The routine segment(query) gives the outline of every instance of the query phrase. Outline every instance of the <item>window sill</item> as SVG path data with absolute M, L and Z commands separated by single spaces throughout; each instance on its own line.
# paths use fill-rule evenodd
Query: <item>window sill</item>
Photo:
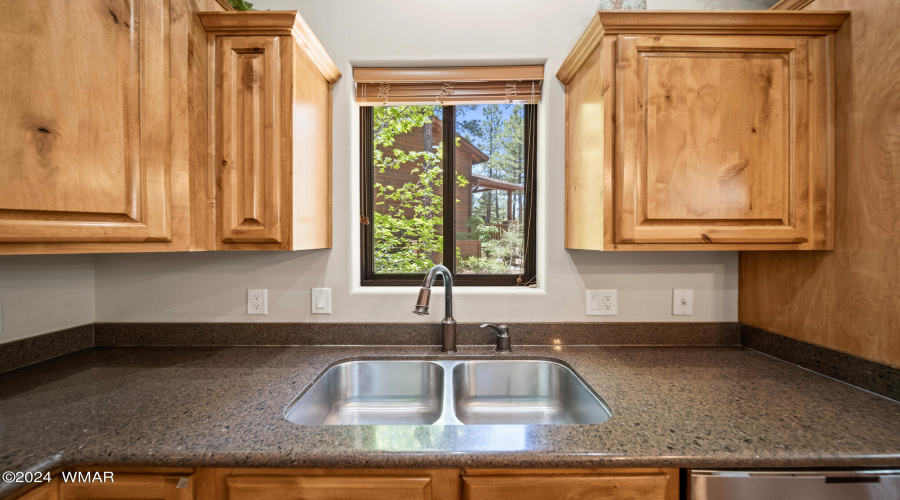
M 534 288 L 527 287 L 499 286 L 482 287 L 474 286 L 462 286 L 453 288 L 453 293 L 455 297 L 476 296 L 547 296 L 546 290 L 540 287 Z M 405 296 L 416 297 L 421 286 L 362 286 L 356 283 L 351 290 L 351 295 L 362 296 Z M 443 284 L 435 284 L 433 288 L 436 293 L 443 294 Z

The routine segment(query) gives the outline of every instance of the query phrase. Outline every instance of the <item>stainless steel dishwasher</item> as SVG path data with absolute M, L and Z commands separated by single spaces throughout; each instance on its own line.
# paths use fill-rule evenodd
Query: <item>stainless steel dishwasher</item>
M 691 500 L 864 500 L 900 500 L 900 470 L 813 471 L 763 471 L 691 470 Z

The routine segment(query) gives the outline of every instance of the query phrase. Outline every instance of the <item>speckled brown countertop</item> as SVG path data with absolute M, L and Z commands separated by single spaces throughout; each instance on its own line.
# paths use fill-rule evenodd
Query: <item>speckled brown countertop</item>
M 900 403 L 858 389 L 745 348 L 737 347 L 517 347 L 514 357 L 555 357 L 571 365 L 609 404 L 614 416 L 602 425 L 559 426 L 299 426 L 282 419 L 283 408 L 328 365 L 342 358 L 365 356 L 437 356 L 435 347 L 299 347 L 138 347 L 94 348 L 0 375 L 0 470 L 48 469 L 79 465 L 304 467 L 566 467 L 601 466 L 746 467 L 837 467 L 900 466 Z M 493 356 L 488 346 L 461 347 L 461 356 Z

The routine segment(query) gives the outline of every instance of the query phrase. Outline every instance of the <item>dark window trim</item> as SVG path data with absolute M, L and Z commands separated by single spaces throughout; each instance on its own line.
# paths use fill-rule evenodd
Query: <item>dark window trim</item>
M 365 106 L 360 108 L 361 209 L 363 213 L 360 223 L 361 259 L 361 286 L 420 286 L 425 274 L 374 274 L 374 154 L 373 107 Z M 524 271 L 519 282 L 520 275 L 488 275 L 456 274 L 455 257 L 445 264 L 453 274 L 454 285 L 469 286 L 521 286 L 536 283 L 536 153 L 537 105 L 524 105 L 525 163 L 525 195 L 523 216 L 526 221 L 525 234 L 526 253 Z M 453 148 L 446 148 L 443 162 L 444 190 L 443 195 L 444 201 L 455 200 L 455 156 Z M 455 209 L 444 210 L 444 227 L 454 229 L 448 233 L 445 229 L 444 255 L 455 256 Z M 443 116 L 443 144 L 453 144 L 455 131 L 455 107 L 445 105 Z

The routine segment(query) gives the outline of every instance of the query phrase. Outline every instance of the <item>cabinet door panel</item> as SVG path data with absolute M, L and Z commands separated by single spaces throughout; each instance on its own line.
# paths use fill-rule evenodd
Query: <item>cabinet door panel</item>
M 342 499 L 365 500 L 376 500 L 387 498 L 398 500 L 427 500 L 431 498 L 431 478 L 426 476 L 417 477 L 331 476 L 230 476 L 226 478 L 226 499 L 231 500 L 335 500 Z
M 58 478 L 54 478 L 51 482 L 39 486 L 18 497 L 17 500 L 58 500 Z
M 89 499 L 104 500 L 189 500 L 193 498 L 191 486 L 186 476 L 169 476 L 161 474 L 138 474 L 116 473 L 112 482 L 68 482 L 60 481 L 59 486 L 59 500 L 85 500 Z
M 216 158 L 219 171 L 219 240 L 226 243 L 280 243 L 282 238 L 282 214 L 281 183 L 283 154 L 281 146 L 282 73 L 280 37 L 251 37 L 223 36 L 217 40 L 218 91 L 217 96 L 218 116 Z
M 616 177 L 616 241 L 622 243 L 803 243 L 809 237 L 809 212 L 808 43 L 805 37 L 618 36 L 618 114 L 622 119 L 617 131 Z
M 578 476 L 574 475 L 498 476 L 463 477 L 463 500 L 518 500 L 526 498 L 530 500 L 592 500 L 600 498 L 610 500 L 667 500 L 667 475 L 588 475 Z
M 166 2 L 86 0 L 75 2 L 30 1 L 9 3 L 12 9 L 0 18 L 0 48 L 8 71 L 0 72 L 0 116 L 5 117 L 0 124 L 0 242 L 101 242 L 170 241 L 171 235 L 169 64 L 169 14 Z

